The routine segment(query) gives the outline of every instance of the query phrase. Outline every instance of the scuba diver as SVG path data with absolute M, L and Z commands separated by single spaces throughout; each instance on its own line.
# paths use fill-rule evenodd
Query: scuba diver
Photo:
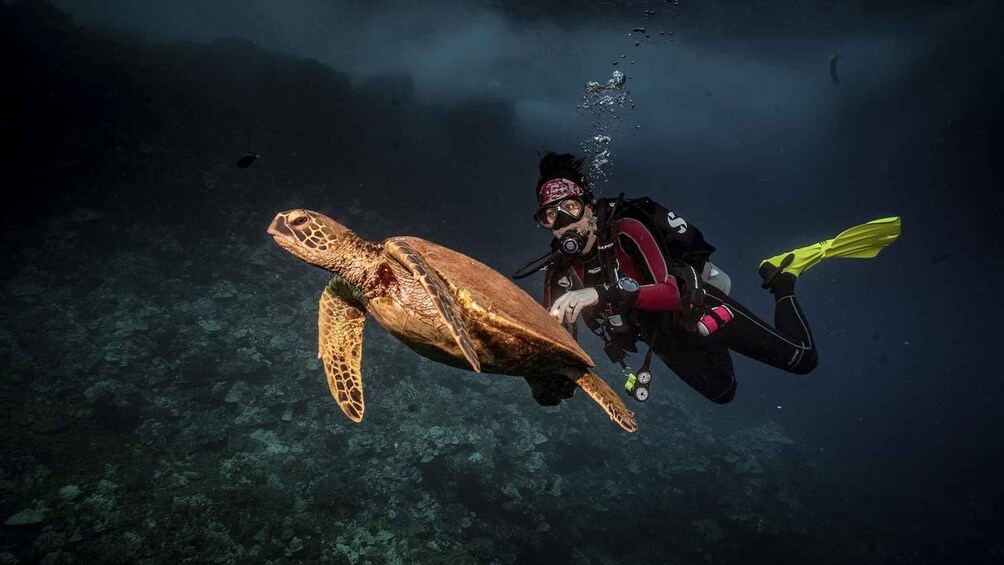
M 605 342 L 605 353 L 629 373 L 625 388 L 637 401 L 647 400 L 651 375 L 649 368 L 653 351 L 682 381 L 713 402 L 724 404 L 735 398 L 736 382 L 730 350 L 791 373 L 807 374 L 818 365 L 818 354 L 809 325 L 794 293 L 795 281 L 804 271 L 826 257 L 871 258 L 900 235 L 899 217 L 877 220 L 847 230 L 835 238 L 766 259 L 758 266 L 763 285 L 775 297 L 774 325 L 766 323 L 729 296 L 731 282 L 728 275 L 708 260 L 715 249 L 693 224 L 648 198 L 627 199 L 621 196 L 594 200 L 589 181 L 581 171 L 582 161 L 572 155 L 549 152 L 540 159 L 536 192 L 538 209 L 534 217 L 537 224 L 553 233 L 550 251 L 519 269 L 512 278 L 523 278 L 541 270 L 546 270 L 543 305 L 577 338 L 577 319 L 581 314 L 588 328 Z M 638 373 L 630 373 L 624 360 L 628 353 L 636 353 L 639 340 L 649 347 Z

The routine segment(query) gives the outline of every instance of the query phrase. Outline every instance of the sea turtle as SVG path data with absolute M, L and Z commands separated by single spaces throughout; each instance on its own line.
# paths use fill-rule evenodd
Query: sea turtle
M 631 433 L 637 429 L 635 415 L 601 378 L 591 371 L 592 360 L 561 325 L 538 303 L 497 271 L 465 255 L 417 237 L 391 237 L 380 243 L 367 242 L 350 230 L 318 212 L 296 209 L 278 213 L 267 230 L 279 245 L 306 262 L 336 274 L 321 294 L 318 319 L 319 349 L 332 395 L 346 415 L 355 422 L 361 422 L 365 407 L 360 366 L 364 316 L 369 312 L 385 329 L 423 357 L 455 367 L 487 373 L 524 376 L 534 397 L 540 405 L 556 405 L 571 397 L 578 385 L 620 426 Z

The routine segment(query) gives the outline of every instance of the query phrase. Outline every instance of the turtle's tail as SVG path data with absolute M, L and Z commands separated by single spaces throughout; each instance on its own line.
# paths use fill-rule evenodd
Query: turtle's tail
M 624 403 L 614 390 L 601 378 L 591 371 L 586 370 L 581 376 L 576 379 L 576 384 L 604 409 L 611 419 L 628 432 L 633 432 L 637 430 L 637 424 L 634 413 Z

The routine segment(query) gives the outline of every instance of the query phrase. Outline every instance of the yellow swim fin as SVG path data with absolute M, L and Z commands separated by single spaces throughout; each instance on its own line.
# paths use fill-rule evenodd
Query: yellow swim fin
M 765 280 L 765 286 L 781 272 L 788 272 L 798 277 L 806 270 L 826 258 L 856 258 L 860 259 L 873 258 L 885 247 L 899 237 L 901 229 L 901 220 L 899 216 L 879 219 L 847 229 L 834 238 L 777 255 L 761 262 L 760 271 Z

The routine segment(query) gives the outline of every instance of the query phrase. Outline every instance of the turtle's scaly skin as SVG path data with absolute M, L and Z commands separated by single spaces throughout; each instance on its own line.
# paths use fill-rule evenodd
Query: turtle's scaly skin
M 348 417 L 356 422 L 362 421 L 364 410 L 362 380 L 359 372 L 352 372 L 350 367 L 359 367 L 361 359 L 361 339 L 354 339 L 354 336 L 361 335 L 365 319 L 365 311 L 347 301 L 339 300 L 337 286 L 343 279 L 334 279 L 326 288 L 322 295 L 319 307 L 318 323 L 319 347 L 318 355 L 324 362 L 330 390 Z M 335 379 L 334 375 L 349 375 L 343 379 Z
M 307 262 L 338 274 L 341 284 L 327 286 L 321 300 L 319 319 L 319 353 L 324 362 L 332 394 L 349 417 L 355 421 L 361 420 L 364 406 L 357 349 L 362 343 L 362 324 L 353 312 L 369 312 L 385 329 L 422 356 L 456 367 L 526 377 L 536 400 L 542 404 L 554 405 L 571 396 L 577 384 L 625 430 L 634 431 L 637 427 L 633 414 L 611 388 L 590 370 L 592 360 L 558 322 L 531 297 L 493 269 L 465 255 L 415 237 L 394 237 L 379 244 L 367 243 L 352 232 L 324 215 L 305 210 L 292 210 L 278 214 L 268 229 L 279 245 Z

